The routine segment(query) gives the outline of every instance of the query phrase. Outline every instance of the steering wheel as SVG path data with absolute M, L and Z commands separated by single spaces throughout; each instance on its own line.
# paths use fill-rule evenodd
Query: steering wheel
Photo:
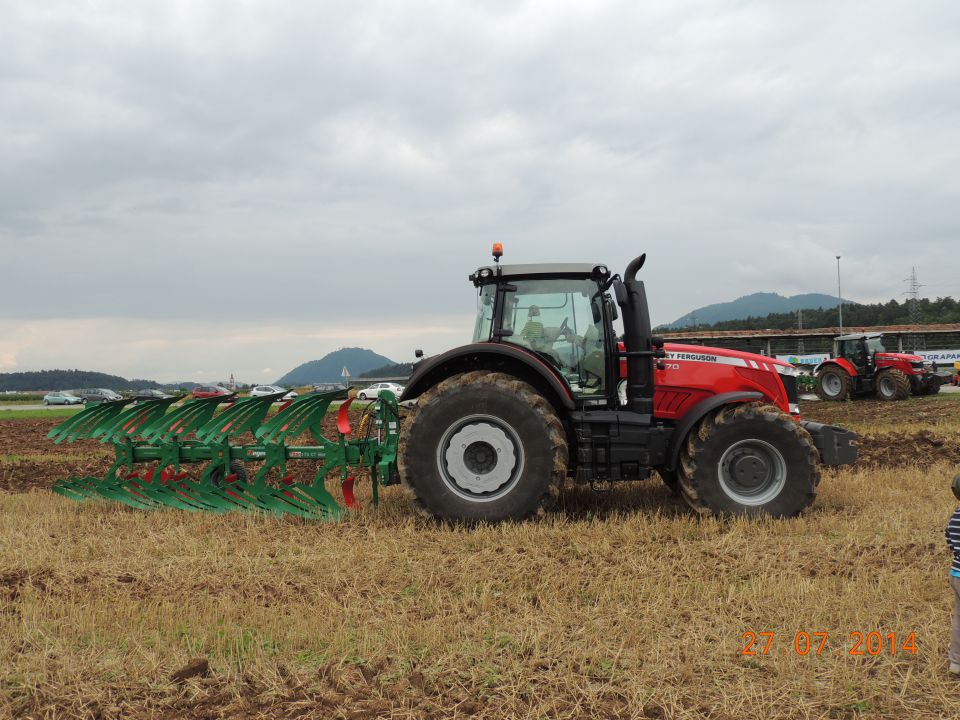
M 559 336 L 567 335 L 571 335 L 573 334 L 568 325 L 569 316 L 564 318 L 559 328 Z M 571 341 L 568 340 L 568 342 L 573 342 Z

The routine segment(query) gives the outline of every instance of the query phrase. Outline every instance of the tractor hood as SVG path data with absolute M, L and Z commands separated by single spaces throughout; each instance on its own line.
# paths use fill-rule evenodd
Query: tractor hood
M 878 359 L 901 360 L 909 362 L 926 362 L 922 356 L 902 353 L 876 353 L 876 358 Z

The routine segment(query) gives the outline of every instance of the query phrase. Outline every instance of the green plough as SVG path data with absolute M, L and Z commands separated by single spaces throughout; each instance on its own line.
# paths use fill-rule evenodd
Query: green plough
M 236 400 L 217 413 L 222 397 L 192 400 L 177 406 L 179 398 L 149 400 L 131 405 L 129 399 L 92 405 L 54 428 L 47 436 L 58 443 L 90 438 L 114 445 L 115 461 L 103 478 L 73 476 L 55 483 L 53 491 L 72 500 L 112 500 L 141 510 L 165 507 L 207 512 L 256 511 L 325 520 L 340 518 L 345 510 L 325 487 L 328 474 L 338 474 L 346 508 L 357 508 L 353 487 L 355 475 L 366 470 L 372 478 L 374 506 L 378 501 L 378 486 L 397 483 L 396 459 L 399 436 L 399 415 L 396 397 L 386 390 L 364 412 L 355 437 L 347 415 L 352 400 L 342 391 L 301 396 L 268 418 L 271 406 L 282 394 Z M 296 482 L 286 469 L 290 461 L 311 460 L 320 463 L 311 483 Z M 321 423 L 332 402 L 343 399 L 337 417 L 337 440 L 329 440 L 322 434 Z M 307 431 L 315 444 L 301 446 L 288 444 Z M 252 479 L 245 463 L 259 463 Z M 189 474 L 183 467 L 199 464 L 199 470 Z M 254 442 L 243 444 L 244 434 Z

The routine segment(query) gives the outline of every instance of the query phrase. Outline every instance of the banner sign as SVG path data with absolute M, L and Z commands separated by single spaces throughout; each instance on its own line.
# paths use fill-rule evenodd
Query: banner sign
M 776 355 L 776 359 L 788 362 L 794 365 L 816 365 L 830 358 L 830 353 L 817 353 L 819 354 L 787 355 Z
M 941 365 L 948 364 L 952 365 L 955 361 L 960 361 L 960 349 L 946 350 L 905 350 L 903 354 L 912 354 L 921 356 L 926 361 L 935 362 Z M 830 358 L 830 354 L 822 353 L 821 354 L 785 355 L 776 355 L 776 359 L 788 362 L 794 365 L 816 365 Z
M 905 353 L 918 355 L 923 357 L 927 361 L 937 362 L 939 364 L 947 363 L 951 364 L 960 359 L 960 350 L 956 349 L 952 350 L 904 350 Z

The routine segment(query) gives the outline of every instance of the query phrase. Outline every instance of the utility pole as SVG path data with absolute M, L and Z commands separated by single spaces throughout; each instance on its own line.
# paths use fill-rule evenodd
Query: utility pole
M 919 289 L 924 286 L 919 282 L 915 266 L 911 270 L 910 276 L 904 280 L 908 283 L 908 290 L 903 294 L 907 295 L 908 318 L 911 325 L 918 325 L 920 322 L 920 316 L 918 304 L 919 296 Z M 909 334 L 909 349 L 916 349 L 915 344 L 916 333 Z
M 836 255 L 837 265 L 838 295 L 839 321 L 839 335 L 843 336 L 842 302 L 842 298 L 840 276 L 840 263 L 841 255 Z
M 798 330 L 802 331 L 803 327 L 802 309 L 798 309 L 797 313 L 798 323 Z M 804 344 L 801 336 L 798 340 L 798 355 L 804 355 Z

